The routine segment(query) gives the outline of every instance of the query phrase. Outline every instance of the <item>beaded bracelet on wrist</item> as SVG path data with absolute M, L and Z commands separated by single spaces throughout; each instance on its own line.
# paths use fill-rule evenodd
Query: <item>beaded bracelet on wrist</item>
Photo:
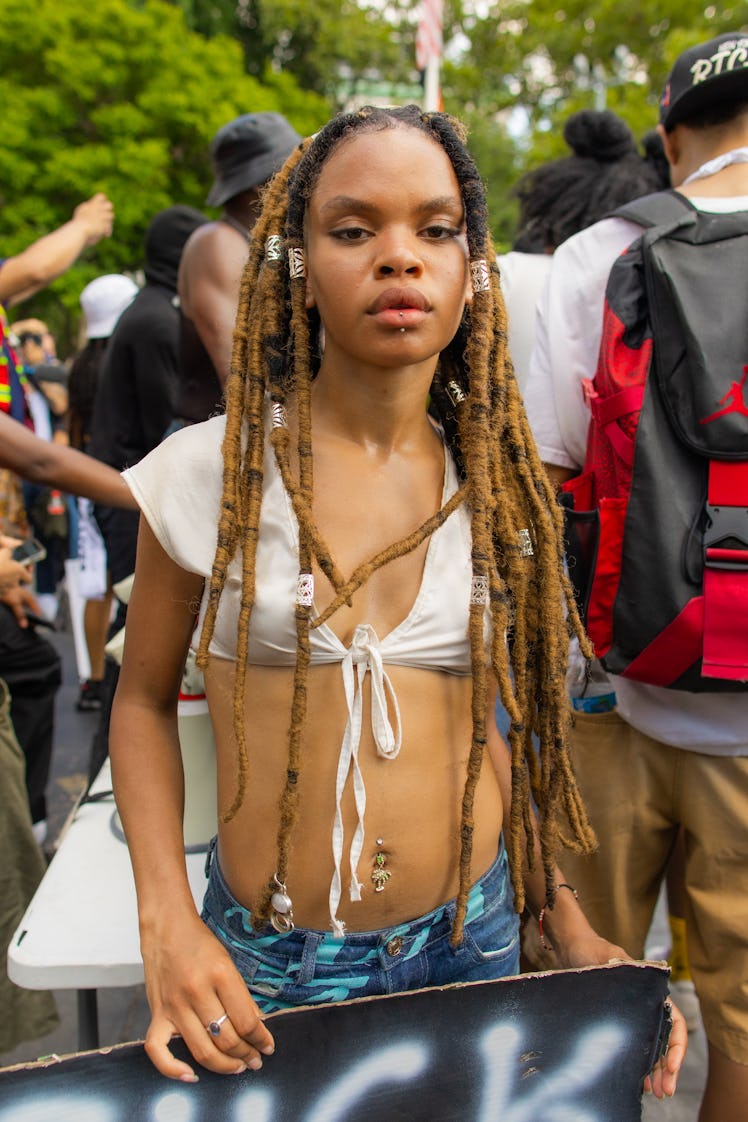
M 578 899 L 578 893 L 576 889 L 568 883 L 563 882 L 554 886 L 552 896 L 541 909 L 538 918 L 539 935 L 541 946 L 545 949 L 552 949 L 548 944 L 544 938 L 543 923 L 546 911 L 552 908 L 555 902 L 555 897 L 559 889 L 564 888 L 572 892 L 575 899 Z

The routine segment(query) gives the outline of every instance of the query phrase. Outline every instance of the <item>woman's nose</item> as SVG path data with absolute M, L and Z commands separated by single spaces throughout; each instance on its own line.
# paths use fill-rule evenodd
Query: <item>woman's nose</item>
M 420 275 L 423 267 L 418 245 L 411 236 L 404 233 L 395 233 L 382 239 L 376 263 L 376 272 L 378 276 L 395 276 L 404 274 L 411 277 Z

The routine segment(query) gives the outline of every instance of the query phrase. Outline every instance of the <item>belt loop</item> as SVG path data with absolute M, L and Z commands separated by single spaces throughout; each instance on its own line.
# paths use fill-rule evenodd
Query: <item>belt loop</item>
M 324 938 L 324 933 L 310 930 L 301 932 L 297 930 L 296 934 L 303 934 L 304 944 L 300 962 L 298 976 L 296 980 L 297 984 L 302 985 L 310 983 L 314 977 L 318 949 Z
M 211 840 L 208 846 L 204 867 L 204 874 L 206 878 L 209 878 L 212 862 L 217 843 L 217 834 Z

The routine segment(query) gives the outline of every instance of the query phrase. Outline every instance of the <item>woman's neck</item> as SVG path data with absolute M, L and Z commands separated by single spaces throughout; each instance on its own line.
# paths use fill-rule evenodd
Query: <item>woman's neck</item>
M 393 370 L 359 371 L 342 374 L 326 367 L 324 363 L 312 387 L 312 415 L 315 431 L 331 435 L 384 452 L 402 450 L 433 438 L 433 429 L 427 417 L 427 399 L 433 371 L 422 366 Z

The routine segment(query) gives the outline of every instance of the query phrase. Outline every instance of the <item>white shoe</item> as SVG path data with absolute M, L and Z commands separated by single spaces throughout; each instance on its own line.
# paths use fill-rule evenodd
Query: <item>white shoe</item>
M 693 981 L 689 980 L 670 981 L 670 991 L 673 1001 L 681 1012 L 686 1022 L 687 1028 L 689 1033 L 696 1031 L 701 1025 L 700 1008 Z

